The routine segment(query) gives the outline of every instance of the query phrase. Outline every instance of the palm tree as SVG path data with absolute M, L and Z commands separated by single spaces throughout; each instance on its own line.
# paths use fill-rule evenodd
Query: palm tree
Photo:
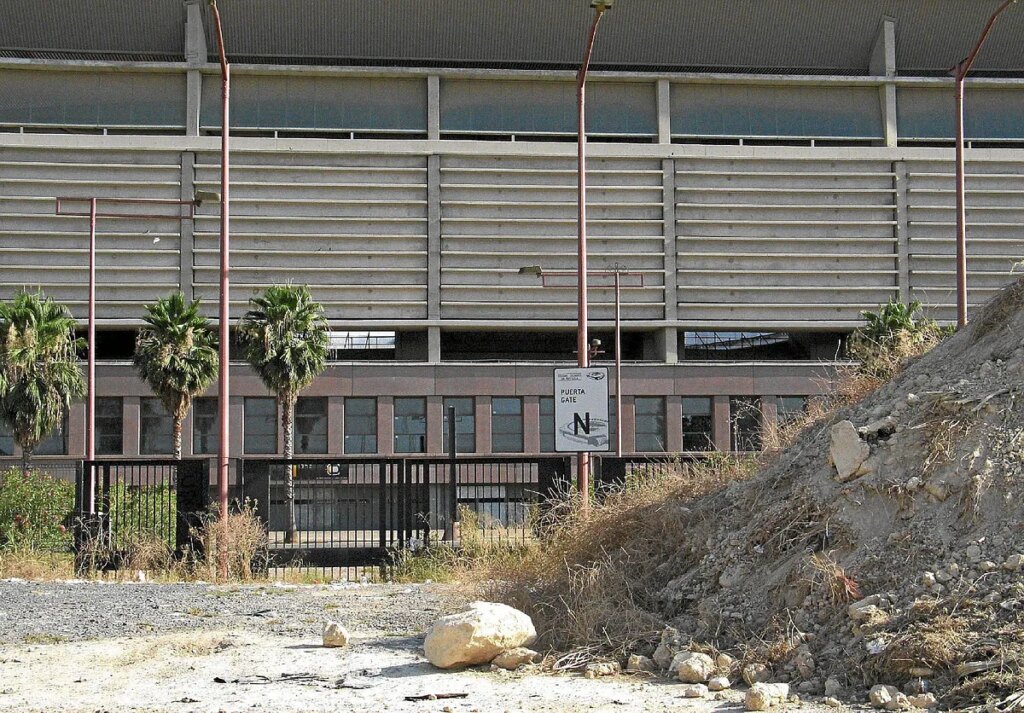
M 27 470 L 35 449 L 63 420 L 73 401 L 85 394 L 85 381 L 79 366 L 77 350 L 85 345 L 75 337 L 75 321 L 66 307 L 53 301 L 41 292 L 31 293 L 22 291 L 10 303 L 0 303 L 0 416 L 23 451 L 23 469 Z
M 191 406 L 193 398 L 205 391 L 218 375 L 218 344 L 216 335 L 208 320 L 199 313 L 199 300 L 188 303 L 181 292 L 177 292 L 146 307 L 147 313 L 143 320 L 148 326 L 142 329 L 137 336 L 134 363 L 143 379 L 160 399 L 172 418 L 174 459 L 180 459 L 182 450 L 182 424 Z
M 263 295 L 250 299 L 250 309 L 242 318 L 238 331 L 238 341 L 246 359 L 269 390 L 275 393 L 278 401 L 285 446 L 285 457 L 290 460 L 294 455 L 293 432 L 294 408 L 297 397 L 325 368 L 329 341 L 327 324 L 322 306 L 313 300 L 306 286 L 276 285 L 268 288 Z M 294 476 L 290 467 L 287 480 L 288 520 L 287 542 L 293 542 L 296 531 L 294 504 Z

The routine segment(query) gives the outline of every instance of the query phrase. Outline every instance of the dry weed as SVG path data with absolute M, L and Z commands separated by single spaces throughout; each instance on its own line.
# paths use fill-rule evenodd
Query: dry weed
M 841 606 L 863 598 L 858 582 L 851 576 L 837 562 L 832 552 L 820 552 L 811 555 L 809 559 L 810 575 L 809 582 L 812 588 L 822 590 L 833 605 Z
M 215 512 L 205 516 L 200 527 L 192 533 L 199 546 L 200 552 L 193 553 L 187 558 L 192 574 L 208 581 L 250 581 L 265 574 L 268 566 L 268 539 L 266 530 L 255 512 L 255 505 L 245 501 L 237 511 L 229 513 L 227 519 L 221 519 Z
M 925 417 L 921 424 L 914 427 L 923 429 L 925 440 L 925 456 L 923 463 L 922 472 L 927 475 L 933 473 L 941 466 L 953 461 L 956 455 L 957 448 L 971 430 L 975 422 L 974 414 L 950 394 L 944 394 L 932 398 L 928 404 Z
M 70 554 L 39 551 L 32 549 L 13 548 L 0 550 L 0 578 L 14 578 L 38 581 L 48 581 L 75 577 L 74 559 Z

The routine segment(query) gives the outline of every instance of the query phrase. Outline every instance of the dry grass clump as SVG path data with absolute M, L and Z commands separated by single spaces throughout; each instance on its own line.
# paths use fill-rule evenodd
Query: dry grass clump
M 970 325 L 972 342 L 976 343 L 989 334 L 1007 325 L 1013 315 L 1019 312 L 1024 304 L 1024 278 L 1021 278 L 1003 290 L 984 307 L 979 315 L 972 318 Z
M 656 614 L 658 593 L 673 574 L 662 564 L 681 555 L 700 558 L 690 541 L 690 528 L 695 517 L 686 506 L 690 501 L 721 491 L 731 483 L 748 478 L 754 472 L 755 460 L 715 455 L 703 462 L 646 468 L 632 476 L 624 489 L 610 493 L 583 515 L 576 498 L 568 498 L 549 504 L 543 520 L 540 544 L 497 562 L 486 558 L 473 563 L 462 574 L 486 596 L 509 604 L 529 613 L 540 632 L 540 646 L 571 653 L 579 665 L 602 656 L 623 655 L 642 643 L 653 644 L 665 624 Z
M 811 555 L 809 559 L 809 565 L 810 573 L 809 582 L 813 590 L 822 590 L 830 602 L 836 606 L 846 605 L 863 597 L 858 582 L 842 567 L 838 564 L 832 552 L 819 552 Z
M 38 581 L 45 581 L 71 578 L 75 575 L 74 560 L 72 555 L 65 553 L 48 552 L 25 548 L 0 549 L 0 578 L 14 578 Z
M 193 531 L 193 536 L 199 545 L 199 552 L 185 558 L 190 576 L 210 581 L 248 581 L 265 576 L 268 565 L 268 538 L 266 530 L 256 513 L 254 504 L 247 501 L 235 511 L 229 513 L 226 519 L 221 519 L 217 513 L 211 513 L 204 518 L 199 528 Z

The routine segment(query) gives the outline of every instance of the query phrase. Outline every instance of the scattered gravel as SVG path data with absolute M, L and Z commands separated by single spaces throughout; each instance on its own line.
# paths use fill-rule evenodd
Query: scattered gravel
M 319 637 L 324 620 L 341 618 L 348 626 L 385 635 L 404 635 L 424 632 L 437 617 L 458 609 L 462 600 L 452 588 L 441 585 L 371 585 L 349 584 L 315 585 L 212 585 L 204 583 L 157 584 L 153 583 L 111 583 L 87 581 L 45 582 L 0 580 L 0 644 L 39 643 L 129 637 L 185 630 L 251 630 L 282 635 Z

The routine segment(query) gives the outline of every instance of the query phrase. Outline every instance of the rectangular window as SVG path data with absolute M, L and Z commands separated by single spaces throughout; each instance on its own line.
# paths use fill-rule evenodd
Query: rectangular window
M 377 402 L 375 398 L 346 398 L 344 404 L 344 453 L 349 454 L 377 454 Z
M 492 452 L 496 453 L 507 452 L 524 452 L 522 401 L 519 397 L 494 397 L 491 402 L 491 416 Z
M 14 456 L 14 441 L 12 433 L 6 424 L 0 423 L 0 456 Z
M 95 425 L 95 450 L 98 455 L 123 455 L 123 399 L 119 397 L 96 398 Z
M 733 451 L 757 451 L 761 449 L 761 428 L 762 424 L 760 398 L 751 396 L 730 397 L 731 447 Z
M 399 453 L 426 453 L 426 398 L 394 398 L 394 452 Z
M 684 451 L 706 451 L 714 449 L 714 437 L 712 399 L 708 397 L 683 397 L 682 402 L 682 435 Z
M 777 421 L 781 425 L 790 422 L 802 416 L 806 413 L 807 403 L 807 396 L 780 396 L 776 398 Z
M 539 419 L 540 451 L 546 453 L 555 452 L 554 406 L 554 397 L 541 397 L 539 404 Z
M 608 402 L 608 432 L 609 436 L 608 443 L 608 452 L 613 455 L 616 450 L 617 434 L 616 400 L 614 396 L 610 396 Z
M 274 454 L 278 453 L 277 442 L 277 425 L 278 421 L 277 402 L 275 398 L 260 397 L 244 398 L 243 452 L 247 454 Z
M 475 436 L 475 400 L 471 397 L 452 397 L 443 399 L 444 410 L 443 441 L 443 451 L 448 452 L 449 427 L 448 414 L 450 406 L 455 408 L 455 422 L 456 452 L 461 453 L 472 453 L 476 451 Z
M 193 402 L 193 440 L 192 451 L 193 455 L 216 454 L 219 446 L 218 437 L 218 407 L 217 398 L 197 398 Z
M 49 436 L 39 443 L 34 452 L 35 455 L 68 455 L 68 414 L 65 412 L 61 424 L 51 432 Z
M 665 452 L 666 446 L 665 399 L 661 397 L 636 397 L 634 401 L 635 421 L 635 451 L 640 452 Z
M 173 429 L 172 418 L 167 412 L 159 398 L 148 397 L 140 399 L 140 430 L 139 453 L 145 455 L 168 455 L 173 453 Z
M 293 437 L 295 454 L 328 454 L 328 401 L 326 397 L 299 397 L 296 402 L 294 417 Z

